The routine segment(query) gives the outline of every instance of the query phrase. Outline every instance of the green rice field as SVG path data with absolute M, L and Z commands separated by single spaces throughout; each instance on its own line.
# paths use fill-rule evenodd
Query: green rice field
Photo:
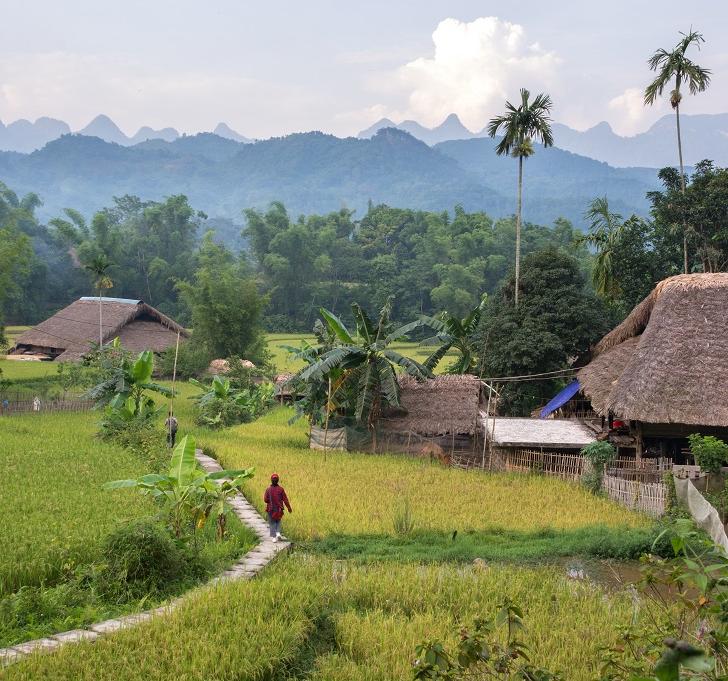
M 25 585 L 39 585 L 52 580 L 88 560 L 101 537 L 108 532 L 117 520 L 128 519 L 151 513 L 148 502 L 139 495 L 129 494 L 122 490 L 104 491 L 100 485 L 109 480 L 139 476 L 145 472 L 142 462 L 131 453 L 111 444 L 102 443 L 94 438 L 96 414 L 92 413 L 31 413 L 0 418 L 0 521 L 0 596 Z
M 545 477 L 505 475 L 447 469 L 429 460 L 402 456 L 308 450 L 306 422 L 287 425 L 293 409 L 281 407 L 253 423 L 215 432 L 194 426 L 194 409 L 188 397 L 198 389 L 180 382 L 174 410 L 180 421 L 180 436 L 191 434 L 226 467 L 256 467 L 256 475 L 243 490 L 260 511 L 270 473 L 278 472 L 295 511 L 283 519 L 284 532 L 299 547 L 292 555 L 280 557 L 256 579 L 195 590 L 174 613 L 90 643 L 68 646 L 53 654 L 30 658 L 0 671 L 0 679 L 180 679 L 206 681 L 229 679 L 399 680 L 410 678 L 415 646 L 426 639 L 449 639 L 477 615 L 492 617 L 500 600 L 507 595 L 524 609 L 525 639 L 537 664 L 564 671 L 568 680 L 587 681 L 593 677 L 598 645 L 610 644 L 618 627 L 640 616 L 633 596 L 589 580 L 569 579 L 563 562 L 596 542 L 625 543 L 657 534 L 650 519 L 586 492 L 581 487 Z M 101 536 L 115 521 L 147 514 L 146 501 L 132 490 L 101 491 L 101 483 L 146 472 L 137 457 L 94 438 L 96 413 L 0 416 L 0 587 L 6 591 L 50 579 L 86 559 Z M 485 557 L 488 563 L 474 566 L 472 557 Z

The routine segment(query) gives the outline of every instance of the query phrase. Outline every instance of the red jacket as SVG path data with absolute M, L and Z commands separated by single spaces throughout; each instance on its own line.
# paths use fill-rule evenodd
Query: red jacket
M 264 500 L 266 503 L 266 512 L 271 512 L 273 506 L 283 509 L 284 503 L 290 513 L 292 510 L 285 491 L 280 485 L 270 485 L 265 491 L 264 496 Z

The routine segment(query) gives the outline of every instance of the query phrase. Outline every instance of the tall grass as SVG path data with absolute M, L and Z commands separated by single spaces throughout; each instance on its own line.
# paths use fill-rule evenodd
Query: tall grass
M 360 567 L 298 555 L 270 567 L 261 578 L 248 582 L 227 583 L 197 594 L 174 613 L 90 644 L 68 647 L 53 655 L 30 658 L 3 671 L 8 680 L 46 679 L 81 680 L 123 678 L 127 681 L 179 678 L 194 680 L 311 678 L 320 681 L 342 681 L 346 679 L 401 680 L 409 677 L 415 645 L 425 639 L 450 638 L 455 627 L 471 624 L 475 615 L 491 616 L 503 595 L 507 594 L 523 607 L 528 630 L 523 638 L 532 649 L 533 659 L 546 667 L 562 669 L 571 681 L 587 681 L 596 656 L 596 644 L 610 641 L 615 626 L 632 621 L 637 609 L 630 596 L 609 594 L 596 585 L 568 580 L 556 568 L 457 569 L 450 567 L 409 565 Z M 333 640 L 316 641 L 316 622 L 326 617 L 332 624 Z
M 0 417 L 0 577 L 0 595 L 24 585 L 37 585 L 56 578 L 89 558 L 99 540 L 117 521 L 150 514 L 149 502 L 127 490 L 102 490 L 100 485 L 110 480 L 133 477 L 146 473 L 143 462 L 128 452 L 94 438 L 96 414 L 42 413 Z
M 243 488 L 246 495 L 261 511 L 263 494 L 271 472 L 278 472 L 295 511 L 283 519 L 286 533 L 298 540 L 316 540 L 328 535 L 374 533 L 392 535 L 405 498 L 409 499 L 408 523 L 419 530 L 464 531 L 507 529 L 522 531 L 572 529 L 596 525 L 627 528 L 648 526 L 651 521 L 614 503 L 594 496 L 579 486 L 544 477 L 464 472 L 456 469 L 446 469 L 429 461 L 400 456 L 342 452 L 328 453 L 325 461 L 322 453 L 307 449 L 306 424 L 300 420 L 293 427 L 286 424 L 293 411 L 285 407 L 253 423 L 243 425 L 228 431 L 212 432 L 201 436 L 203 443 L 215 450 L 224 466 L 232 468 L 256 467 L 258 474 Z

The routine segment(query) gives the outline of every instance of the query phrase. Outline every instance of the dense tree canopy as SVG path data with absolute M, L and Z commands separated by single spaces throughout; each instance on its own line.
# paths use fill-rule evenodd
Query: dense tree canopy
M 524 260 L 521 272 L 519 307 L 515 306 L 515 276 L 509 277 L 497 295 L 489 297 L 481 325 L 481 352 L 485 378 L 500 379 L 555 372 L 569 368 L 571 361 L 585 351 L 611 328 L 609 316 L 600 300 L 585 290 L 585 283 L 576 258 L 551 246 L 545 250 L 528 255 Z M 548 377 L 541 380 L 515 381 L 496 380 L 501 394 L 499 413 L 526 415 L 555 393 L 563 379 Z

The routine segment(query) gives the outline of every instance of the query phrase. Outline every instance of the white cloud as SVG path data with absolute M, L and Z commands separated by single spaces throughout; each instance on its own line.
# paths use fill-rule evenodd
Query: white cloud
M 611 99 L 608 103 L 609 110 L 614 114 L 611 118 L 614 132 L 623 136 L 631 136 L 643 131 L 652 123 L 667 112 L 665 103 L 658 101 L 652 107 L 644 106 L 644 90 L 637 88 L 628 88 L 621 94 Z
M 418 58 L 377 82 L 381 90 L 407 92 L 408 100 L 403 111 L 389 111 L 389 117 L 398 120 L 412 118 L 425 125 L 436 126 L 450 113 L 457 113 L 465 125 L 473 130 L 480 130 L 492 116 L 502 112 L 506 100 L 515 101 L 522 86 L 536 93 L 547 91 L 554 82 L 560 60 L 555 53 L 545 51 L 536 43 L 529 44 L 522 26 L 492 17 L 484 17 L 468 23 L 449 18 L 440 22 L 432 37 L 435 45 L 434 58 Z

